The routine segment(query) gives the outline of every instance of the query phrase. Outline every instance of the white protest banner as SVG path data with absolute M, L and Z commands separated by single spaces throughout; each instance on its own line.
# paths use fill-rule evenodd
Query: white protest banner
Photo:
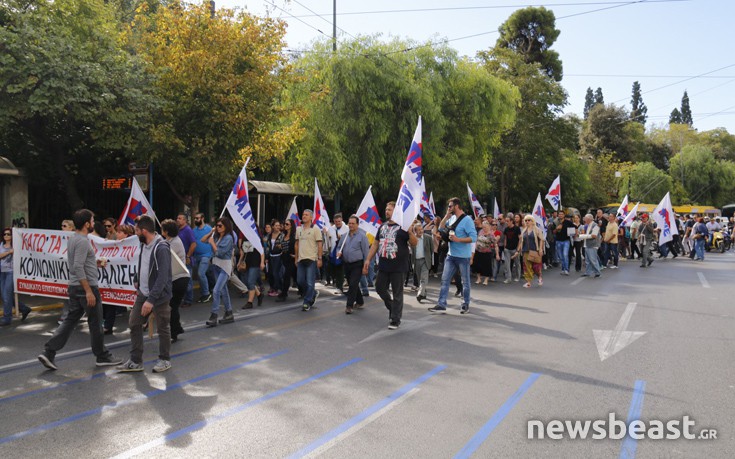
M 67 260 L 67 240 L 75 234 L 68 231 L 13 228 L 14 253 L 13 258 L 14 282 L 14 291 L 18 293 L 65 299 L 68 299 L 67 291 L 69 279 L 69 270 Z M 113 305 L 132 307 L 136 297 L 134 281 L 137 270 L 140 241 L 134 236 L 118 241 L 105 240 L 94 236 L 89 237 L 96 259 L 106 259 L 105 267 L 98 267 L 98 286 L 103 303 Z

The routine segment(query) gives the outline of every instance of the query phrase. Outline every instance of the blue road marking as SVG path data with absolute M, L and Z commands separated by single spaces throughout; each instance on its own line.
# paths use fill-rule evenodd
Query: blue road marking
M 239 413 L 292 391 L 314 381 L 334 373 L 363 360 L 362 358 L 355 358 L 307 378 L 248 402 L 230 409 L 224 412 L 178 430 L 115 456 L 113 459 L 132 457 L 155 447 L 213 424 Z
M 60 388 L 109 376 L 105 371 L 88 376 L 74 379 L 42 388 L 10 396 L 4 398 L 0 398 L 0 404 L 15 400 L 21 399 Z M 215 344 L 195 349 L 172 355 L 171 356 L 172 359 L 199 352 L 206 350 L 223 346 L 224 342 Z M 159 359 L 152 359 L 143 363 L 145 365 L 156 362 Z
M 634 390 L 627 418 L 627 425 L 629 426 L 632 421 L 639 420 L 641 415 L 646 383 L 642 380 L 637 380 L 634 387 Z M 636 455 L 637 445 L 637 440 L 631 437 L 628 433 L 623 441 L 620 452 L 619 459 L 634 459 Z
M 454 457 L 456 459 L 460 459 L 469 458 L 484 442 L 494 430 L 503 420 L 520 399 L 540 376 L 540 373 L 534 373 L 528 377 L 524 383 L 520 387 L 495 413 L 490 419 Z
M 284 350 L 264 356 L 251 360 L 191 379 L 174 384 L 163 389 L 157 389 L 126 399 L 119 401 L 114 401 L 96 408 L 89 410 L 55 421 L 32 428 L 0 439 L 0 444 L 8 443 L 27 436 L 39 433 L 95 415 L 107 410 L 114 409 L 132 404 L 147 399 L 205 380 L 209 379 L 285 354 L 289 350 Z
M 384 399 L 368 408 L 362 412 L 329 432 L 305 447 L 289 456 L 289 459 L 294 459 L 303 457 L 360 423 L 410 391 L 446 368 L 446 365 L 440 365 L 406 385 Z

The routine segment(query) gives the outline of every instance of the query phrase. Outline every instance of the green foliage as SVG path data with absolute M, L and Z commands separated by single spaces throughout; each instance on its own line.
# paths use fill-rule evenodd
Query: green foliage
M 517 111 L 517 117 L 515 127 L 503 135 L 501 143 L 494 151 L 491 172 L 494 187 L 499 193 L 499 203 L 502 209 L 518 209 L 531 207 L 538 192 L 547 189 L 554 177 L 560 173 L 560 157 L 562 149 L 576 149 L 579 123 L 577 119 L 561 118 L 559 114 L 567 99 L 567 94 L 559 83 L 542 71 L 538 63 L 526 63 L 522 56 L 510 50 L 498 47 L 479 54 L 491 74 L 510 82 L 520 90 L 521 104 Z
M 621 194 L 629 194 L 629 199 L 633 202 L 639 201 L 646 203 L 657 202 L 668 192 L 672 190 L 672 180 L 670 176 L 650 162 L 639 162 L 632 167 L 628 176 L 624 178 L 624 182 L 621 188 Z
M 564 149 L 561 151 L 560 172 L 560 178 L 562 186 L 562 193 L 563 205 L 570 205 L 580 209 L 590 207 L 595 204 L 591 196 L 593 185 L 590 180 L 589 163 L 581 159 L 576 151 L 569 149 Z
M 609 153 L 616 161 L 637 161 L 645 158 L 645 139 L 643 125 L 630 121 L 629 116 L 624 108 L 613 105 L 596 104 L 591 110 L 580 135 L 581 154 L 585 157 L 598 157 Z
M 599 156 L 588 160 L 589 173 L 591 186 L 590 201 L 597 206 L 617 200 L 622 196 L 626 194 L 625 184 L 623 178 L 629 176 L 633 164 L 629 162 L 622 162 L 618 161 L 609 153 L 604 153 Z M 616 177 L 618 171 L 622 177 Z
M 152 12 L 147 3 L 142 5 L 128 33 L 128 42 L 147 63 L 147 72 L 155 77 L 154 90 L 166 103 L 156 115 L 156 123 L 150 130 L 149 148 L 141 153 L 147 159 L 154 161 L 174 192 L 184 201 L 186 195 L 192 195 L 195 208 L 201 192 L 228 189 L 244 161 L 243 155 L 253 155 L 253 168 L 275 157 L 283 157 L 284 151 L 302 131 L 292 128 L 298 117 L 286 122 L 292 114 L 278 103 L 284 83 L 290 78 L 290 68 L 280 52 L 284 45 L 285 24 L 280 21 L 219 8 L 213 17 L 208 2 L 196 5 L 174 2 L 169 6 L 160 6 Z M 278 130 L 286 129 L 286 139 Z
M 683 120 L 682 115 L 678 108 L 674 108 L 671 113 L 669 119 L 669 124 L 683 124 Z
M 601 87 L 598 87 L 595 92 L 594 97 L 595 101 L 595 105 L 604 105 L 604 98 L 603 93 Z
M 525 63 L 537 63 L 546 75 L 557 81 L 561 81 L 563 73 L 562 68 L 562 63 L 557 52 L 550 49 L 561 32 L 555 27 L 555 17 L 554 12 L 543 7 L 527 7 L 516 11 L 500 26 L 499 31 L 500 35 L 496 43 L 496 48 L 506 48 L 522 56 Z
M 583 110 L 583 116 L 585 120 L 588 118 L 589 112 L 595 104 L 594 94 L 590 86 L 589 88 L 588 86 L 585 97 L 585 102 Z
M 691 127 L 693 126 L 693 121 L 692 114 L 690 106 L 689 97 L 686 90 L 684 92 L 681 104 L 681 123 L 687 125 Z
M 633 84 L 632 90 L 631 107 L 630 119 L 643 125 L 645 125 L 647 118 L 647 108 L 645 104 L 642 99 L 641 88 L 640 83 L 636 80 Z
M 735 162 L 716 159 L 714 153 L 710 148 L 699 145 L 688 145 L 678 154 L 671 159 L 670 173 L 672 178 L 680 183 L 685 193 L 683 197 L 693 204 L 722 206 L 732 201 L 735 188 Z
M 0 99 L 0 141 L 15 162 L 48 179 L 42 186 L 50 186 L 54 193 L 65 193 L 71 210 L 83 205 L 73 176 L 95 173 L 94 166 L 103 161 L 109 163 L 119 157 L 131 155 L 145 140 L 145 131 L 152 109 L 157 103 L 149 88 L 149 78 L 141 71 L 141 61 L 122 50 L 114 10 L 101 0 L 55 0 L 33 2 L 8 2 L 3 9 L 6 25 L 0 31 Z
M 305 79 L 294 88 L 294 94 L 306 105 L 305 136 L 291 151 L 282 171 L 286 179 L 305 189 L 310 189 L 316 176 L 323 190 L 340 190 L 349 202 L 359 201 L 370 184 L 378 199 L 394 199 L 400 186 L 400 173 L 420 115 L 423 120 L 423 169 L 428 189 L 434 191 L 435 196 L 463 195 L 465 181 L 472 183 L 478 194 L 489 190 L 486 173 L 492 149 L 498 142 L 500 134 L 512 126 L 519 92 L 508 83 L 492 76 L 481 66 L 460 58 L 448 47 L 418 47 L 410 53 L 397 52 L 416 44 L 397 40 L 381 44 L 376 38 L 368 37 L 343 44 L 337 53 L 329 52 L 329 43 L 319 43 L 294 64 Z

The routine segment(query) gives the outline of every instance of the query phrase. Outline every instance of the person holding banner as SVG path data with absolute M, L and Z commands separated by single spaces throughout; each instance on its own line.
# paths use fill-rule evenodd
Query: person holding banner
M 232 221 L 226 217 L 220 217 L 217 221 L 214 229 L 207 235 L 202 238 L 202 242 L 207 242 L 215 253 L 211 260 L 215 275 L 216 281 L 213 290 L 213 299 L 210 317 L 206 322 L 207 327 L 213 327 L 217 326 L 220 300 L 222 300 L 225 308 L 225 312 L 223 318 L 218 322 L 224 324 L 235 322 L 228 289 L 228 282 L 232 272 L 233 266 L 232 259 L 235 246 Z
M 3 242 L 0 246 L 0 292 L 2 296 L 4 315 L 0 325 L 5 326 L 10 325 L 12 317 L 12 313 L 15 303 L 14 292 L 13 269 L 13 257 L 12 228 L 5 228 L 3 231 Z M 28 315 L 31 311 L 31 308 L 19 301 L 19 309 L 21 313 L 21 321 L 25 321 Z
M 94 215 L 89 209 L 80 209 L 73 214 L 73 221 L 76 229 L 74 235 L 67 242 L 67 256 L 69 271 L 69 311 L 63 322 L 55 331 L 52 337 L 45 345 L 44 351 L 38 356 L 38 360 L 47 368 L 51 370 L 58 370 L 54 361 L 56 353 L 64 347 L 82 316 L 87 312 L 90 334 L 92 351 L 96 357 L 96 366 L 110 366 L 119 365 L 123 361 L 114 357 L 104 345 L 104 336 L 102 332 L 102 303 L 97 283 L 98 275 L 98 263 L 95 259 L 95 254 L 88 236 L 92 231 L 94 223 Z
M 141 243 L 136 282 L 137 296 L 129 316 L 131 347 L 129 359 L 116 369 L 120 372 L 143 372 L 143 353 L 144 349 L 143 326 L 152 312 L 155 316 L 155 320 L 159 337 L 159 351 L 158 360 L 153 368 L 154 373 L 165 372 L 171 368 L 170 356 L 171 340 L 171 331 L 170 326 L 171 308 L 169 304 L 172 297 L 172 279 L 173 275 L 171 245 L 155 232 L 155 223 L 152 217 L 146 214 L 135 218 L 135 231 Z

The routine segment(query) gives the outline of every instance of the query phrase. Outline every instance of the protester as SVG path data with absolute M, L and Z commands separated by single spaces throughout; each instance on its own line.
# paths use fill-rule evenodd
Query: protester
M 640 247 L 642 252 L 641 263 L 640 267 L 644 268 L 648 267 L 653 263 L 652 250 L 655 234 L 655 230 L 653 225 L 650 221 L 647 213 L 643 213 L 641 216 L 641 222 L 638 228 L 638 244 Z
M 639 235 L 640 219 L 636 216 L 634 216 L 631 224 L 630 225 L 630 233 L 631 249 L 629 259 L 634 260 L 637 252 L 638 255 L 638 259 L 642 259 L 642 253 L 639 247 L 638 242 Z
M 302 311 L 309 311 L 313 306 L 317 296 L 315 288 L 316 276 L 317 268 L 322 268 L 323 246 L 323 238 L 322 234 L 317 227 L 312 226 L 313 212 L 307 208 L 302 214 L 302 223 L 296 232 L 295 248 L 297 271 L 297 282 L 300 288 L 304 292 Z
M 581 226 L 580 214 L 574 214 L 572 218 L 572 226 L 574 229 L 574 235 L 572 239 L 574 251 L 575 267 L 575 272 L 580 272 L 582 264 L 582 250 L 584 242 L 580 239 L 579 234 L 579 230 Z M 570 260 L 572 255 L 572 251 L 570 251 Z
M 517 252 L 522 254 L 524 266 L 524 278 L 527 282 L 522 286 L 525 288 L 530 288 L 535 274 L 538 279 L 538 287 L 543 286 L 542 269 L 542 262 L 545 246 L 545 242 L 542 230 L 537 227 L 534 218 L 530 215 L 524 216 L 524 227 L 521 233 L 520 240 L 518 245 Z
M 426 289 L 429 278 L 429 271 L 432 265 L 432 257 L 434 250 L 434 240 L 432 236 L 425 231 L 421 224 L 417 224 L 414 229 L 418 242 L 412 249 L 412 264 L 417 277 L 418 277 L 419 285 L 416 298 L 420 304 L 426 298 Z
M 294 277 L 295 277 L 295 240 L 296 226 L 294 220 L 288 219 L 284 221 L 284 227 L 281 240 L 281 261 L 283 269 L 282 271 L 281 290 L 275 302 L 284 302 L 286 299 Z
M 283 278 L 282 273 L 282 259 L 283 241 L 284 235 L 281 231 L 282 227 L 280 221 L 274 220 L 272 224 L 272 231 L 266 239 L 268 251 L 268 269 L 271 275 L 270 291 L 268 292 L 268 296 L 279 296 L 283 288 L 282 285 Z
M 559 223 L 555 227 L 556 252 L 561 264 L 561 275 L 569 275 L 570 248 L 574 234 L 576 234 L 576 230 L 571 220 L 562 209 L 558 214 Z
M 694 243 L 694 248 L 693 253 L 696 255 L 692 258 L 696 261 L 703 261 L 705 252 L 705 244 L 708 239 L 709 234 L 705 224 L 702 217 L 699 217 L 696 224 L 694 226 L 692 231 Z
M 61 227 L 62 231 L 71 232 L 75 231 L 74 221 L 66 219 L 62 221 Z M 68 314 L 69 308 L 69 303 L 68 299 L 63 301 L 62 313 L 58 321 L 59 326 L 64 320 Z
M 586 266 L 585 272 L 581 277 L 587 277 L 593 275 L 596 279 L 601 276 L 600 264 L 598 252 L 600 244 L 600 228 L 594 220 L 592 214 L 586 214 L 584 218 L 584 226 L 579 231 L 579 238 L 584 242 Z
M 334 293 L 339 294 L 343 293 L 343 287 L 345 276 L 342 260 L 336 257 L 336 253 L 340 250 L 342 239 L 349 231 L 348 227 L 343 223 L 343 217 L 341 213 L 336 213 L 333 217 L 333 224 L 329 227 L 327 232 L 329 240 L 329 274 L 334 283 L 335 290 Z
M 184 262 L 189 274 L 189 280 L 186 291 L 181 304 L 181 307 L 189 307 L 193 302 L 193 274 L 192 259 L 197 247 L 197 239 L 192 229 L 189 225 L 187 213 L 181 212 L 177 216 L 176 221 L 178 229 L 178 236 L 182 243 L 185 253 L 185 257 L 180 261 Z
M 101 324 L 102 313 L 100 292 L 97 287 L 98 270 L 93 249 L 87 236 L 91 233 L 94 223 L 93 213 L 87 209 L 80 209 L 74 213 L 73 218 L 75 233 L 67 242 L 67 256 L 69 271 L 69 313 L 50 339 L 45 345 L 45 349 L 38 357 L 39 361 L 47 368 L 51 370 L 58 370 L 54 360 L 57 352 L 63 348 L 83 314 L 87 311 L 89 326 L 92 352 L 96 357 L 96 366 L 112 366 L 120 364 L 122 360 L 114 357 L 104 345 L 104 337 Z
M 606 250 L 605 257 L 603 261 L 603 266 L 607 266 L 608 262 L 613 260 L 613 265 L 609 268 L 614 269 L 618 269 L 618 243 L 619 239 L 617 222 L 614 214 L 608 214 L 608 224 L 605 231 L 603 239 L 606 245 Z
M 342 236 L 343 241 L 340 245 L 338 250 L 337 257 L 342 260 L 345 274 L 347 279 L 348 286 L 346 307 L 345 314 L 352 314 L 354 307 L 361 308 L 364 306 L 364 299 L 359 285 L 363 266 L 368 257 L 370 250 L 368 240 L 364 231 L 359 228 L 359 221 L 357 215 L 353 215 L 348 218 L 348 233 Z
M 170 302 L 172 297 L 172 260 L 170 244 L 155 232 L 155 222 L 149 215 L 143 215 L 136 218 L 135 232 L 141 242 L 136 283 L 137 294 L 135 302 L 130 312 L 129 321 L 131 344 L 130 356 L 126 362 L 116 368 L 121 372 L 142 372 L 144 344 L 143 335 L 143 324 L 147 322 L 150 314 L 154 313 L 159 339 L 159 352 L 158 359 L 152 371 L 156 373 L 165 372 L 171 368 L 170 356 L 171 338 L 171 330 L 170 326 L 171 312 Z M 168 220 L 173 226 L 172 232 L 175 228 L 175 222 Z
M 180 237 L 180 224 L 178 216 L 176 221 L 168 219 L 161 222 L 162 234 L 170 246 L 172 251 L 180 259 L 177 261 L 172 259 L 172 295 L 169 305 L 171 309 L 170 318 L 170 323 L 171 341 L 174 342 L 178 341 L 178 335 L 185 333 L 180 320 L 180 313 L 179 309 L 189 286 L 191 277 L 189 269 L 184 263 L 185 270 L 180 269 L 179 261 L 183 264 L 186 257 L 186 252 L 184 244 Z M 194 241 L 191 246 L 196 246 Z
M 363 266 L 363 274 L 368 274 L 369 260 L 373 258 L 377 252 L 379 256 L 378 271 L 375 283 L 376 291 L 384 303 L 389 312 L 389 324 L 388 329 L 395 330 L 400 327 L 402 317 L 404 280 L 409 268 L 410 258 L 409 245 L 414 246 L 419 242 L 412 227 L 410 233 L 404 230 L 392 220 L 395 202 L 391 201 L 386 204 L 385 213 L 386 220 L 377 231 L 376 237 L 371 247 L 369 255 Z
M 473 247 L 477 239 L 477 233 L 471 218 L 466 218 L 467 216 L 462 210 L 459 198 L 454 197 L 448 201 L 447 212 L 438 227 L 447 233 L 443 238 L 448 240 L 449 249 L 443 273 L 438 302 L 435 307 L 429 308 L 430 312 L 442 313 L 446 311 L 447 305 L 447 298 L 450 282 L 455 273 L 460 271 L 463 299 L 461 306 L 461 314 L 469 313 L 470 299 L 470 260 L 473 255 Z
M 116 226 L 117 222 L 114 218 L 109 217 L 105 219 L 104 218 L 103 222 L 106 232 L 104 238 L 108 240 L 117 240 L 116 230 Z
M 204 237 L 212 233 L 212 227 L 206 223 L 205 216 L 203 213 L 196 213 L 194 220 L 194 224 L 193 231 L 197 245 L 195 250 L 191 259 L 192 267 L 192 271 L 196 271 L 198 276 L 200 288 L 200 296 L 198 300 L 199 303 L 204 303 L 212 300 L 212 296 L 210 292 L 210 287 L 215 285 L 215 281 L 214 276 L 209 274 L 214 271 L 209 269 L 213 253 L 211 245 L 207 242 L 204 242 Z
M 246 268 L 245 281 L 248 291 L 248 301 L 241 309 L 253 309 L 253 300 L 257 299 L 258 306 L 261 306 L 264 293 L 259 289 L 258 282 L 265 267 L 265 255 L 256 250 L 251 242 L 244 238 L 241 245 L 241 252 L 239 264 L 244 263 Z M 272 228 L 277 227 L 274 224 Z M 280 223 L 276 224 L 280 227 Z
M 521 275 L 521 270 L 520 259 L 517 253 L 517 248 L 519 244 L 521 232 L 521 228 L 516 223 L 518 215 L 513 216 L 510 212 L 506 218 L 506 228 L 504 232 L 505 242 L 505 250 L 504 254 L 505 264 L 505 278 L 504 283 L 507 284 L 513 281 L 518 282 Z
M 13 253 L 12 228 L 5 228 L 3 231 L 3 242 L 0 246 L 0 291 L 2 296 L 4 315 L 0 325 L 5 326 L 10 325 L 15 304 L 13 273 Z M 31 308 L 19 301 L 19 311 L 21 314 L 21 321 L 25 321 L 31 310 Z
M 480 284 L 487 285 L 493 274 L 493 260 L 499 261 L 500 259 L 495 233 L 491 224 L 487 221 L 483 221 L 481 228 L 477 235 L 476 249 L 475 256 L 473 260 L 473 266 L 476 272 L 476 279 L 475 284 Z
M 200 240 L 209 244 L 214 256 L 211 260 L 216 279 L 213 291 L 213 299 L 210 317 L 206 322 L 207 327 L 217 327 L 220 304 L 220 299 L 223 303 L 225 310 L 223 318 L 218 322 L 224 324 L 235 322 L 227 284 L 232 273 L 233 266 L 232 262 L 235 243 L 234 238 L 232 221 L 227 217 L 222 217 L 217 220 L 215 228 Z

